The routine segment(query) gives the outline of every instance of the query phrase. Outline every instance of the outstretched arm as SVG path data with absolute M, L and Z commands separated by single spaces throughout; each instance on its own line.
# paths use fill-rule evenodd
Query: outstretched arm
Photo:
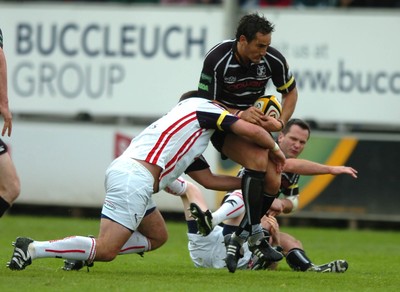
M 303 159 L 288 158 L 290 159 L 287 159 L 284 167 L 284 171 L 298 174 L 303 175 L 314 175 L 333 174 L 331 175 L 347 174 L 353 177 L 353 178 L 357 178 L 358 171 L 351 167 L 345 166 L 331 166 L 318 163 Z

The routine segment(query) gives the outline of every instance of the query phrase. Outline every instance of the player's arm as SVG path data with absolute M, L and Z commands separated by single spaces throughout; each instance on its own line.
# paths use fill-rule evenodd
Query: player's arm
M 296 82 L 294 77 L 289 68 L 289 66 L 284 56 L 277 50 L 270 46 L 267 51 L 275 57 L 271 63 L 272 71 L 272 80 L 278 92 L 282 94 L 282 113 L 280 118 L 285 125 L 291 117 L 295 109 L 298 97 L 298 92 L 296 86 Z
M 282 96 L 282 114 L 280 118 L 283 122 L 285 124 L 288 122 L 292 115 L 295 109 L 298 97 L 298 92 L 296 87 L 287 93 L 283 93 Z
M 7 72 L 6 59 L 2 47 L 2 34 L 0 37 L 0 115 L 3 116 L 4 124 L 1 133 L 3 137 L 7 131 L 8 136 L 10 136 L 12 132 L 12 115 L 9 109 L 9 104 L 7 92 Z M 1 34 L 1 30 L 0 33 Z
M 345 166 L 331 166 L 318 163 L 303 159 L 297 159 L 291 158 L 286 160 L 286 163 L 284 167 L 284 171 L 298 174 L 303 175 L 316 175 L 333 174 L 331 175 L 347 174 L 353 177 L 353 178 L 357 178 L 357 170 L 351 167 Z
M 211 172 L 210 167 L 208 163 L 203 155 L 202 155 L 194 161 L 185 171 L 185 173 L 198 183 L 204 187 L 208 189 L 220 191 L 229 191 L 235 189 L 239 189 L 241 186 L 241 178 L 236 177 L 232 176 L 215 174 Z
M 204 187 L 208 189 L 220 191 L 228 191 L 241 188 L 241 178 L 225 175 L 220 175 L 212 173 L 210 169 L 209 168 L 190 172 L 187 173 L 191 178 Z

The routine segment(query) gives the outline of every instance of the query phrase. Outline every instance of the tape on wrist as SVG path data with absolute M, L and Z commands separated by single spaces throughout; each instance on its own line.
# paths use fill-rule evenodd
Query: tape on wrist
M 279 145 L 275 142 L 275 144 L 273 148 L 272 149 L 273 152 L 276 152 L 280 150 L 280 149 Z

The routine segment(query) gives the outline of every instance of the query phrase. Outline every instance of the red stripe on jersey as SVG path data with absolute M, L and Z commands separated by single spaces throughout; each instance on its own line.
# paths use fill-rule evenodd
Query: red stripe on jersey
M 45 249 L 46 252 L 62 253 L 85 253 L 85 250 L 59 250 L 49 249 Z
M 183 117 L 177 121 L 175 122 L 169 127 L 165 130 L 157 141 L 155 145 L 149 153 L 145 160 L 147 162 L 152 164 L 156 164 L 162 152 L 168 143 L 169 141 L 178 131 L 191 122 L 197 119 L 196 115 L 196 111 L 194 111 Z
M 202 134 L 203 132 L 207 130 L 202 128 L 197 131 L 190 136 L 181 147 L 177 152 L 175 156 L 167 163 L 166 164 L 164 172 L 160 175 L 160 180 L 169 173 L 175 169 L 176 164 L 181 158 L 183 156 L 190 150 L 193 145 Z

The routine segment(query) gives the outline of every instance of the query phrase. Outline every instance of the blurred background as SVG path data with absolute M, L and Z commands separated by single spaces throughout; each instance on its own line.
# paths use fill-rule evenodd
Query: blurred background
M 400 71 L 400 39 L 397 34 L 400 24 L 400 0 L 360 0 L 170 1 L 163 0 L 135 1 L 123 0 L 118 1 L 0 1 L 0 26 L 3 32 L 8 68 L 8 92 L 14 119 L 12 138 L 5 137 L 21 180 L 22 193 L 9 213 L 61 214 L 71 216 L 98 216 L 104 197 L 104 174 L 108 164 L 126 148 L 131 138 L 170 109 L 185 91 L 196 89 L 204 55 L 211 47 L 224 39 L 233 38 L 238 19 L 247 12 L 258 11 L 276 25 L 271 44 L 284 54 L 297 80 L 299 99 L 293 117 L 306 119 L 313 128 L 312 136 L 301 157 L 322 163 L 352 166 L 360 172 L 357 180 L 344 176 L 302 177 L 300 184 L 300 211 L 280 220 L 289 225 L 318 224 L 356 228 L 400 228 L 398 184 L 400 180 Z M 154 195 L 158 206 L 165 216 L 182 216 L 181 201 L 161 191 Z M 222 161 L 211 145 L 204 154 L 214 171 L 235 175 L 238 167 L 232 161 Z M 210 208 L 214 209 L 219 205 L 222 194 L 203 189 Z M 271 86 L 266 93 L 279 95 Z

